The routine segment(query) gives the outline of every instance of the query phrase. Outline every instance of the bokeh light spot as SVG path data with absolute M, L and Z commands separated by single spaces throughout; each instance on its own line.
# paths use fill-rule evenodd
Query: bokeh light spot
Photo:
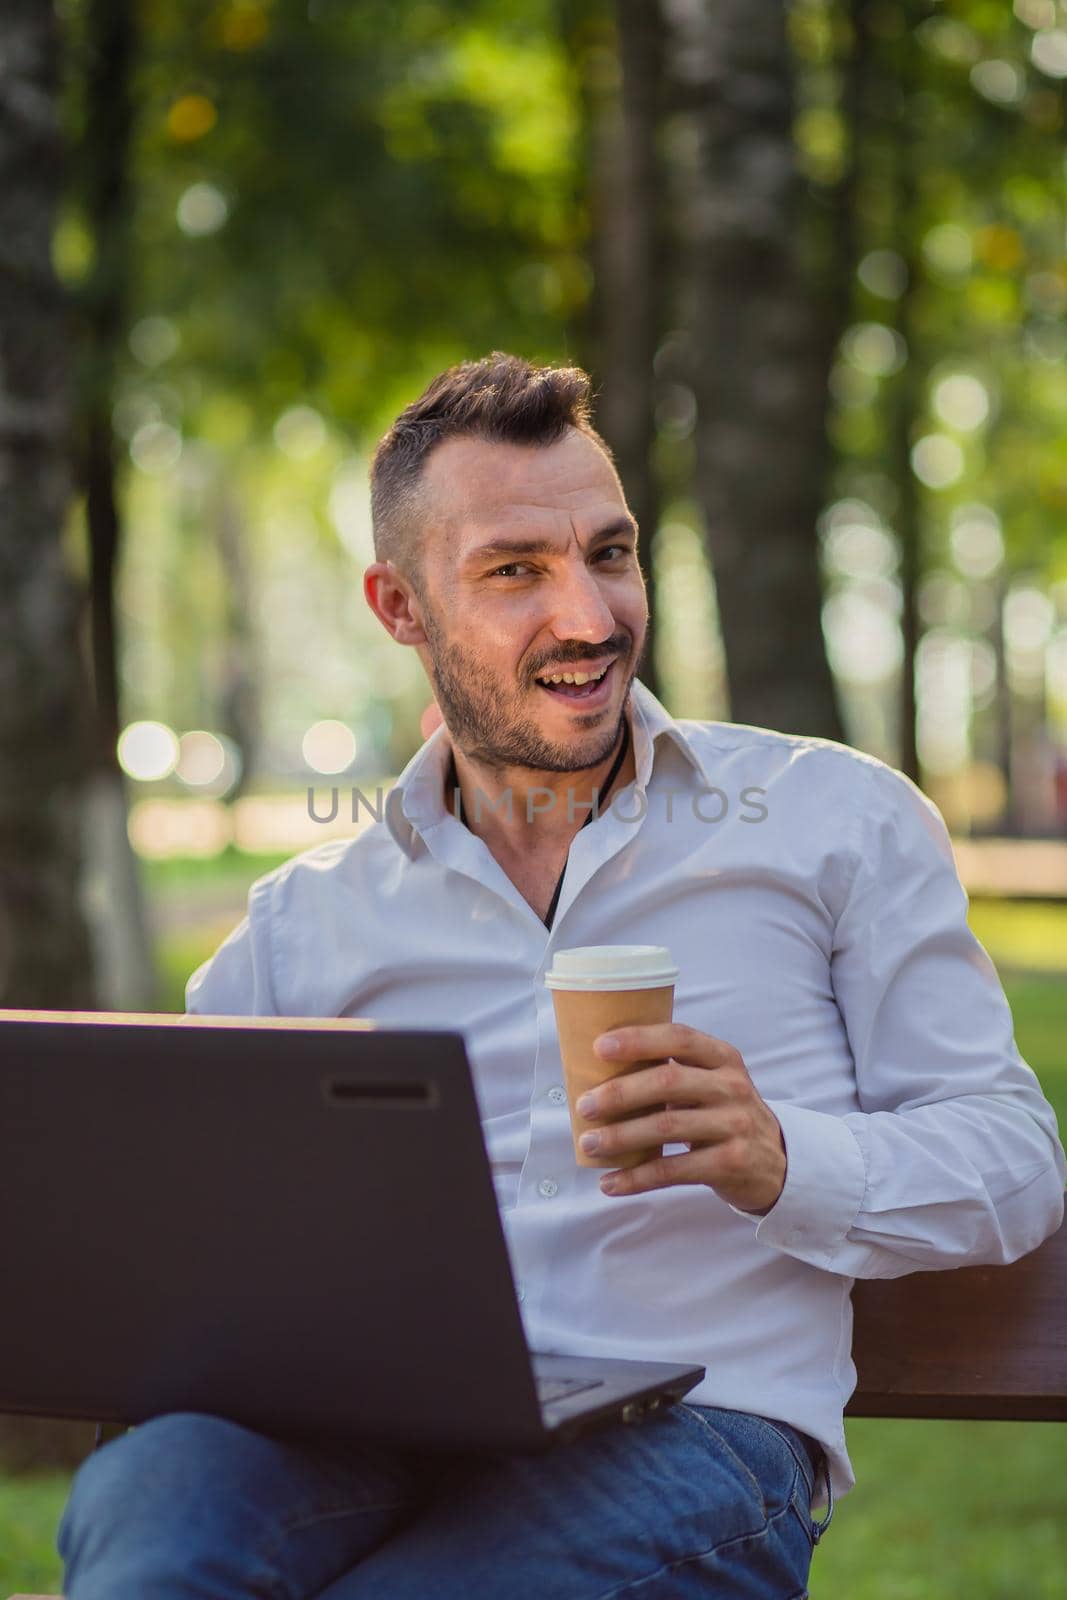
M 847 330 L 841 343 L 845 357 L 861 371 L 880 378 L 901 370 L 907 358 L 907 350 L 904 340 L 896 330 L 877 322 L 870 322 L 855 325 Z
M 120 766 L 127 775 L 139 781 L 156 781 L 169 775 L 175 768 L 179 754 L 179 742 L 173 730 L 165 724 L 154 721 L 140 721 L 129 724 L 120 735 L 117 745 L 117 755 Z
M 217 110 L 212 101 L 202 94 L 189 94 L 182 96 L 171 105 L 167 115 L 167 130 L 171 138 L 177 142 L 190 143 L 206 135 L 217 123 Z
M 990 398 L 985 386 L 972 375 L 960 373 L 948 376 L 936 384 L 933 395 L 933 407 L 941 421 L 960 431 L 967 432 L 977 429 L 987 420 L 990 410 Z
M 157 475 L 165 473 L 173 468 L 179 460 L 182 452 L 182 441 L 180 433 L 168 424 L 158 421 L 148 423 L 138 428 L 131 439 L 129 447 L 131 459 L 140 470 L 148 474 Z
M 150 315 L 139 320 L 132 329 L 129 336 L 130 348 L 136 359 L 146 366 L 158 366 L 170 358 L 177 351 L 180 341 L 178 329 L 170 319 L 162 316 Z
M 314 771 L 323 774 L 336 774 L 344 771 L 350 766 L 356 755 L 356 742 L 352 729 L 340 721 L 328 719 L 317 722 L 306 731 L 302 741 L 302 752 L 305 763 Z
M 1013 8 L 1015 16 L 1028 27 L 1035 29 L 1053 28 L 1056 20 L 1056 11 L 1055 0 L 1014 0 Z
M 1040 590 L 1032 587 L 1019 586 L 1012 589 L 1005 599 L 1003 611 L 1003 626 L 1005 642 L 1009 648 L 1020 653 L 1036 653 L 1044 650 L 1055 622 L 1055 610 L 1048 596 Z
M 320 414 L 309 405 L 297 405 L 288 409 L 278 417 L 273 430 L 276 445 L 293 460 L 305 460 L 317 453 L 326 440 L 326 426 Z
M 837 523 L 829 527 L 825 536 L 824 549 L 826 563 L 831 571 L 842 576 L 859 579 L 886 577 L 894 571 L 898 563 L 897 551 L 892 540 L 884 530 L 869 523 L 857 521 Z
M 1067 33 L 1062 29 L 1048 29 L 1037 32 L 1031 42 L 1031 59 L 1035 67 L 1047 76 L 1057 79 L 1067 78 Z
M 995 104 L 1014 105 L 1022 96 L 1025 86 L 1024 76 L 1016 64 L 1000 59 L 986 59 L 975 64 L 971 69 L 970 78 L 973 87 L 986 99 Z
M 975 252 L 986 265 L 999 272 L 1012 272 L 1018 268 L 1024 257 L 1023 241 L 1015 229 L 999 223 L 992 223 L 979 228 L 975 235 Z
M 950 526 L 949 541 L 953 559 L 960 572 L 971 579 L 985 579 L 997 570 L 1004 558 L 1004 543 L 999 519 L 991 508 L 978 504 L 959 507 L 953 515 Z
M 966 274 L 972 265 L 973 249 L 970 235 L 959 225 L 952 223 L 941 223 L 930 229 L 923 237 L 921 247 L 924 258 L 935 274 L 951 278 Z
M 264 7 L 255 0 L 233 0 L 221 19 L 220 34 L 222 45 L 232 52 L 241 52 L 257 47 L 267 35 L 269 23 Z
M 913 472 L 926 487 L 936 490 L 946 489 L 956 483 L 963 476 L 965 464 L 964 454 L 960 446 L 954 439 L 942 434 L 930 434 L 920 439 L 911 450 L 910 459 Z
M 226 751 L 218 737 L 206 730 L 192 730 L 182 735 L 179 742 L 180 753 L 176 768 L 177 775 L 185 783 L 195 787 L 213 784 L 221 775 L 226 765 Z
M 858 265 L 857 274 L 864 287 L 871 293 L 885 299 L 897 300 L 907 287 L 907 268 L 903 258 L 898 252 L 887 249 L 877 249 L 866 254 Z
M 222 227 L 228 217 L 229 209 L 226 199 L 214 185 L 206 182 L 198 182 L 186 189 L 179 200 L 176 213 L 179 227 L 186 235 L 196 237 L 210 235 Z
M 890 611 L 855 588 L 848 588 L 829 598 L 823 606 L 822 619 L 828 654 L 834 672 L 843 679 L 858 684 L 874 684 L 883 681 L 901 665 L 903 647 L 899 625 Z
M 345 548 L 359 563 L 370 564 L 374 559 L 373 533 L 370 509 L 370 491 L 368 470 L 365 462 L 358 458 L 350 458 L 337 469 L 329 492 L 328 505 L 329 516 Z

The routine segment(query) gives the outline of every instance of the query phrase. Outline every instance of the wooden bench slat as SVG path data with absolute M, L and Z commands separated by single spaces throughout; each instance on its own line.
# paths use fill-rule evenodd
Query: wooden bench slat
M 1062 1227 L 1035 1251 L 1008 1266 L 978 1266 L 931 1272 L 916 1272 L 893 1280 L 858 1280 L 853 1289 L 854 1326 L 853 1353 L 859 1385 L 845 1409 L 845 1415 L 1067 1421 L 1067 1227 Z

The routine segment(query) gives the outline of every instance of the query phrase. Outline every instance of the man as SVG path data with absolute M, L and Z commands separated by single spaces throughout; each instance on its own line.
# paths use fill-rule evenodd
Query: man
M 704 1363 L 707 1377 L 685 1400 L 636 1429 L 609 1426 L 545 1457 L 430 1457 L 383 1447 L 297 1448 L 207 1416 L 156 1418 L 97 1451 L 79 1470 L 59 1534 L 70 1600 L 274 1595 L 386 1600 L 601 1600 L 804 1595 L 813 1545 L 853 1481 L 841 1416 L 857 1377 L 850 1356 L 852 1280 L 980 1262 L 1007 1263 L 1033 1249 L 1061 1223 L 1066 1166 L 1053 1112 L 1014 1046 L 1010 1013 L 990 961 L 967 929 L 965 903 L 941 817 L 910 782 L 876 760 L 834 743 L 743 726 L 674 721 L 637 678 L 648 622 L 634 526 L 608 452 L 590 425 L 586 377 L 498 355 L 444 372 L 381 441 L 371 477 L 376 559 L 364 576 L 366 599 L 392 638 L 419 652 L 443 720 L 398 779 L 383 822 L 302 855 L 252 886 L 247 917 L 187 986 L 188 1011 L 211 1014 L 344 1015 L 464 1029 L 530 1347 L 550 1351 Z M 664 1143 L 663 1159 L 610 1175 L 575 1164 L 552 1007 L 542 978 L 556 948 L 611 942 L 669 945 L 679 966 L 674 1024 L 614 1030 L 599 1041 L 605 1060 L 654 1062 L 597 1092 L 596 1116 L 646 1111 L 601 1133 L 601 1154 Z

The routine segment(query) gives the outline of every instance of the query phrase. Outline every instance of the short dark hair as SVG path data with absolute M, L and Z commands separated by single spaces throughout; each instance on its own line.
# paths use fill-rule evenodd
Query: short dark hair
M 401 413 L 378 444 L 371 466 L 371 515 L 376 559 L 392 561 L 420 590 L 421 521 L 418 489 L 425 462 L 435 447 L 448 438 L 466 436 L 494 442 L 547 446 L 559 441 L 570 428 L 588 435 L 612 461 L 612 452 L 591 423 L 591 383 L 588 375 L 578 367 L 536 366 L 517 356 L 497 351 L 482 359 L 455 364 L 434 378 L 422 394 Z

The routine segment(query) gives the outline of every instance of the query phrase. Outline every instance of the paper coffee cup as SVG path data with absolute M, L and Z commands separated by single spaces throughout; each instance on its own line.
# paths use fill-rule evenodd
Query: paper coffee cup
M 574 1108 L 582 1094 L 613 1077 L 645 1069 L 650 1060 L 615 1064 L 595 1054 L 592 1043 L 602 1033 L 620 1026 L 669 1022 L 672 1018 L 674 987 L 679 972 L 666 946 L 606 945 L 557 951 L 545 981 L 553 997 L 577 1164 L 584 1167 L 618 1169 L 634 1167 L 661 1156 L 663 1144 L 613 1156 L 588 1155 L 577 1145 L 581 1135 L 606 1123 L 581 1117 Z M 622 1121 L 652 1115 L 662 1106 L 647 1106 L 608 1121 Z

